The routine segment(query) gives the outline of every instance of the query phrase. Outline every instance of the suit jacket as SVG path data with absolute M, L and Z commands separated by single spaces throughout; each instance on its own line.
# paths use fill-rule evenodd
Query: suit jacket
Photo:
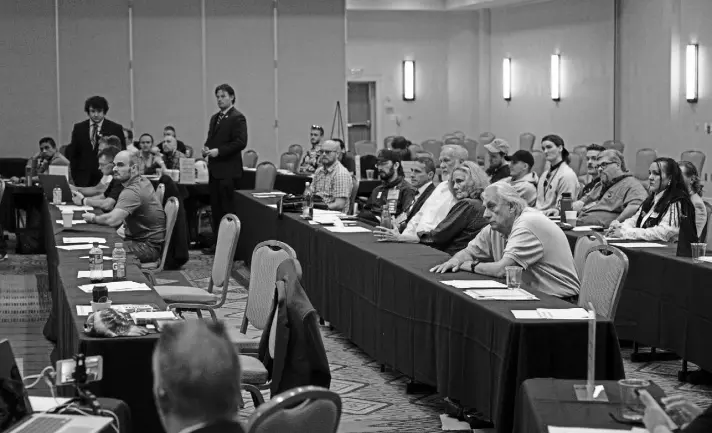
M 244 433 L 245 431 L 244 427 L 238 421 L 230 420 L 218 420 L 218 421 L 210 423 L 207 425 L 194 431 L 193 433 Z
M 84 187 L 93 186 L 97 184 L 101 178 L 101 173 L 98 168 L 98 145 L 95 149 L 90 140 L 90 120 L 88 119 L 74 125 L 72 132 L 70 146 L 69 144 L 67 155 L 70 160 L 70 165 L 74 181 L 76 186 Z M 119 124 L 105 118 L 98 133 L 99 136 L 107 136 L 116 135 L 121 141 L 123 149 L 127 148 L 123 131 L 123 127 Z
M 431 183 L 422 194 L 418 195 L 414 204 L 408 212 L 406 220 L 401 223 L 398 230 L 402 233 L 405 228 L 409 222 L 418 212 L 422 207 L 425 202 L 430 196 L 435 188 L 435 184 Z
M 242 178 L 243 166 L 241 153 L 246 147 L 248 138 L 247 131 L 247 125 L 245 116 L 235 108 L 231 107 L 224 118 L 217 124 L 219 112 L 211 116 L 208 136 L 204 146 L 210 149 L 217 148 L 219 153 L 217 157 L 213 158 L 209 158 L 208 164 L 210 176 L 219 179 Z
M 275 340 L 274 359 L 269 354 L 269 339 L 274 327 L 268 326 L 262 333 L 258 355 L 267 368 L 272 381 L 270 389 L 272 396 L 296 387 L 311 385 L 329 388 L 331 377 L 328 361 L 318 325 L 316 312 L 305 293 L 295 274 L 279 275 L 284 266 L 279 265 L 275 298 L 276 305 L 268 323 L 272 324 L 276 313 L 277 321 Z M 283 264 L 293 261 L 287 260 Z

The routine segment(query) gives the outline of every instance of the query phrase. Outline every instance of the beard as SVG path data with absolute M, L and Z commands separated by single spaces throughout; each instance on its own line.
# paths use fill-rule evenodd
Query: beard
M 395 171 L 392 167 L 390 170 L 386 172 L 381 170 L 379 170 L 379 176 L 381 179 L 382 180 L 387 181 L 391 179 L 394 176 L 395 172 Z

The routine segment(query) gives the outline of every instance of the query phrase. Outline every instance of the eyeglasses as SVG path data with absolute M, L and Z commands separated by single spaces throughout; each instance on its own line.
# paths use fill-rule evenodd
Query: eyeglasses
M 616 164 L 616 162 L 610 161 L 602 161 L 604 162 L 599 162 L 597 166 L 596 165 L 596 169 L 600 171 L 605 169 L 608 166 L 612 164 Z
M 338 151 L 334 150 L 319 150 L 317 153 L 320 155 L 331 154 L 331 153 L 335 153 Z

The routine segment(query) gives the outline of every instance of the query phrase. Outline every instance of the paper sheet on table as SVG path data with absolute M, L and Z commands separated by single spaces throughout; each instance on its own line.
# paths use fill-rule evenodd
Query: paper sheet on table
M 442 430 L 445 431 L 471 431 L 471 427 L 468 423 L 451 417 L 446 414 L 442 414 L 440 415 Z
M 71 244 L 73 245 L 57 246 L 58 249 L 68 250 L 66 251 L 79 250 L 89 250 L 93 248 L 93 244 Z M 109 247 L 105 245 L 100 245 L 99 247 L 103 249 L 108 249 Z
M 131 313 L 130 315 L 134 321 L 143 320 L 151 320 L 155 319 L 160 320 L 173 320 L 177 319 L 176 314 L 172 311 L 155 311 L 153 312 L 141 312 Z
M 496 281 L 490 280 L 449 280 L 447 281 L 441 281 L 441 283 L 457 288 L 464 289 L 470 289 L 493 288 L 507 288 L 506 285 Z
M 705 262 L 712 263 L 712 256 L 703 256 L 698 258 L 700 261 Z
M 320 217 L 328 215 L 332 215 L 341 217 L 346 215 L 342 212 L 333 210 L 313 209 L 313 214 L 314 218 Z
M 643 428 L 633 428 L 632 430 L 622 429 L 608 429 L 596 428 L 574 427 L 562 427 L 548 426 L 548 432 L 551 433 L 619 433 L 623 432 L 638 433 L 645 433 L 648 431 Z
M 644 248 L 663 247 L 667 247 L 665 246 L 667 245 L 653 242 L 631 242 L 629 243 L 611 243 L 611 245 L 618 246 L 618 247 L 635 248 Z
M 590 225 L 586 226 L 577 226 L 572 229 L 574 231 L 581 232 L 586 231 L 590 231 L 594 229 L 595 228 L 601 228 L 601 226 L 593 225 Z
M 343 226 L 341 227 L 335 226 L 331 227 L 323 227 L 328 231 L 336 233 L 367 233 L 371 232 L 371 230 L 358 226 Z
M 515 301 L 519 300 L 526 301 L 539 299 L 537 297 L 523 289 L 486 289 L 478 290 L 480 289 L 472 290 L 465 290 L 466 294 L 478 300 L 502 300 Z
M 116 281 L 118 282 L 98 283 L 94 284 L 80 285 L 79 289 L 87 293 L 91 293 L 95 285 L 103 285 L 107 287 L 108 292 L 115 292 L 138 291 L 151 291 L 150 287 L 145 284 L 131 281 Z
M 72 223 L 73 225 L 80 224 L 86 224 L 86 221 L 84 220 L 73 220 Z M 62 225 L 63 225 L 63 220 L 56 220 L 56 223 Z
M 32 407 L 34 413 L 46 412 L 52 409 L 65 403 L 70 400 L 70 398 L 56 397 L 58 398 L 49 397 L 29 396 L 30 403 Z
M 58 205 L 57 207 L 60 211 L 69 210 L 74 211 L 72 212 L 81 211 L 89 211 L 93 210 L 93 208 L 89 206 L 66 205 Z
M 613 237 L 605 236 L 604 238 L 608 241 L 622 241 L 626 239 L 618 237 Z
M 568 309 L 546 309 L 524 310 L 510 310 L 516 319 L 541 319 L 564 320 L 587 320 L 589 316 L 587 311 L 582 308 L 570 308 Z
M 106 244 L 106 239 L 97 237 L 64 237 L 62 241 L 66 244 L 90 244 L 96 242 L 102 244 Z
M 90 278 L 90 271 L 78 271 L 77 279 L 78 278 Z M 103 270 L 103 278 L 112 278 L 113 276 L 113 270 Z
M 252 193 L 253 196 L 257 198 L 277 197 L 286 195 L 286 193 L 279 191 L 271 191 L 273 192 L 268 192 Z
M 126 313 L 134 313 L 138 311 L 148 311 L 155 310 L 156 306 L 147 304 L 117 304 L 119 305 L 112 304 L 111 308 L 118 311 Z M 78 316 L 86 316 L 90 315 L 93 311 L 91 305 L 76 305 L 77 313 Z
M 103 259 L 105 261 L 109 260 L 110 261 L 114 259 L 111 257 L 104 256 Z M 82 257 L 78 257 L 81 259 L 89 259 L 89 256 L 80 256 Z

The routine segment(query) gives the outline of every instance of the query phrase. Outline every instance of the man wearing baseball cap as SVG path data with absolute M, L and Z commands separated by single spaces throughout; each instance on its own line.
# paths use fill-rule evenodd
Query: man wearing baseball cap
M 534 206 L 536 202 L 538 178 L 535 172 L 532 172 L 534 161 L 534 157 L 529 151 L 523 150 L 519 150 L 510 157 L 509 170 L 512 175 L 502 180 L 510 184 L 515 189 L 522 199 L 526 201 L 529 206 Z
M 510 176 L 510 168 L 508 163 L 509 157 L 510 147 L 509 143 L 505 140 L 497 138 L 485 146 L 485 147 L 489 153 L 489 166 L 486 172 L 490 177 L 490 183 L 494 183 Z
M 416 192 L 415 188 L 405 180 L 401 157 L 401 151 L 397 149 L 381 149 L 378 154 L 376 167 L 381 183 L 373 191 L 367 202 L 359 213 L 358 218 L 362 220 L 378 224 L 383 210 L 387 208 L 394 219 L 396 228 L 406 217 L 404 211 L 408 209 L 415 198 Z

